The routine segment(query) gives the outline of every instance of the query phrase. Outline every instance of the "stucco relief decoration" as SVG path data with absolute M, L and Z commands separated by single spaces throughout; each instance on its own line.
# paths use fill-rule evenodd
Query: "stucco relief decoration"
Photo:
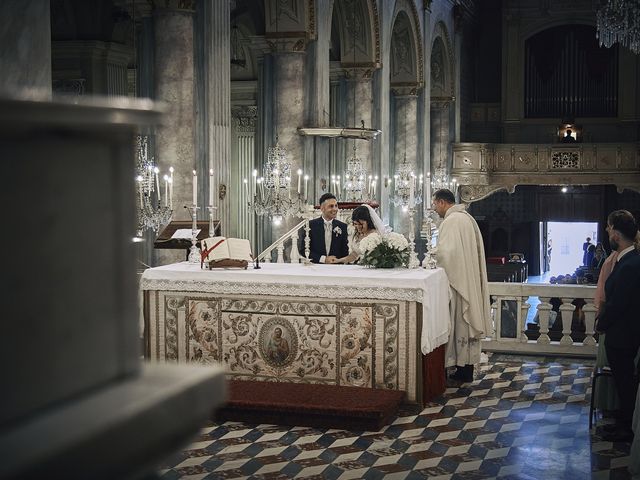
M 344 383 L 356 386 L 370 386 L 371 380 L 372 358 L 372 337 L 373 327 L 371 306 L 359 307 L 347 305 L 340 308 L 341 344 L 340 364 Z
M 463 164 L 469 166 L 473 165 L 472 164 L 472 162 L 470 158 L 466 156 L 463 156 Z
M 520 164 L 526 165 L 529 166 L 532 162 L 532 161 L 529 156 L 525 154 L 524 156 L 518 156 L 518 160 Z
M 418 80 L 416 72 L 414 45 L 412 41 L 412 33 L 407 14 L 401 13 L 397 17 L 393 29 L 391 47 L 391 82 L 414 82 Z
M 188 360 L 207 364 L 220 362 L 220 354 L 218 338 L 219 310 L 218 302 L 212 301 L 190 301 L 187 319 L 187 326 L 189 330 L 188 339 Z
M 568 151 L 562 151 L 558 152 L 553 152 L 551 160 L 551 170 L 564 169 L 576 169 L 580 168 L 579 156 L 578 152 Z
M 487 197 L 493 193 L 501 190 L 508 189 L 504 186 L 475 185 L 461 185 L 459 189 L 460 195 L 461 200 L 465 203 L 470 203 L 476 201 L 481 200 Z
M 433 46 L 431 58 L 431 88 L 432 96 L 445 96 L 445 83 L 443 67 L 444 63 L 444 48 L 441 39 L 436 39 Z

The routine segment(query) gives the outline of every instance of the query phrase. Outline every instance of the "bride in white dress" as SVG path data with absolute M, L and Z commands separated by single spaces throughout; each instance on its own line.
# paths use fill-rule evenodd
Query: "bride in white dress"
M 352 221 L 355 231 L 354 235 L 349 240 L 349 248 L 350 252 L 348 256 L 336 260 L 335 263 L 353 263 L 357 261 L 362 253 L 359 247 L 360 241 L 369 234 L 376 232 L 382 235 L 387 231 L 382 221 L 373 208 L 368 205 L 364 204 L 354 209 L 352 216 Z

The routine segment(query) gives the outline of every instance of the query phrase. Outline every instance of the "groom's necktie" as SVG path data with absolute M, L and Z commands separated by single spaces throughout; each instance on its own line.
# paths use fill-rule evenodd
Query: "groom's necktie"
M 332 225 L 332 221 L 327 222 L 326 220 L 324 223 L 324 233 L 325 241 L 326 255 L 329 255 L 331 245 Z

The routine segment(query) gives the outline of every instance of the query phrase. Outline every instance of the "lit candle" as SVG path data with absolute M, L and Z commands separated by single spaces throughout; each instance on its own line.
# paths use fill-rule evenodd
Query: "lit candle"
M 309 177 L 308 175 L 304 175 L 304 194 L 303 196 L 306 200 L 307 196 L 307 183 L 309 179 Z
M 161 200 L 161 195 L 158 176 L 159 170 L 156 166 L 154 169 L 155 180 L 158 202 L 159 205 Z
M 213 173 L 213 169 L 209 169 L 209 206 L 213 206 L 214 190 Z
M 411 180 L 410 185 L 409 202 L 409 206 L 410 208 L 414 206 L 414 182 L 412 181 Z
M 248 185 L 248 181 L 245 177 L 243 180 L 243 181 L 245 189 L 245 193 L 247 197 L 248 198 L 249 198 Z
M 172 210 L 173 202 L 172 204 L 173 192 L 173 178 L 174 168 L 172 167 L 169 168 L 170 176 L 169 181 L 170 185 L 169 194 L 170 199 L 169 201 L 170 207 Z
M 195 170 L 193 170 L 193 178 L 192 199 L 192 204 L 194 207 L 197 206 L 197 175 Z
M 139 175 L 137 178 L 137 180 L 139 184 L 139 190 L 140 208 L 142 209 L 144 208 L 143 193 L 143 187 L 142 183 L 144 179 L 143 178 L 143 177 Z
M 253 180 L 252 185 L 252 196 L 257 194 L 257 170 L 254 169 L 252 173 Z
M 168 182 L 169 178 L 168 175 L 164 175 L 165 188 L 164 197 L 164 206 L 167 207 L 168 205 Z
M 297 180 L 297 193 L 300 194 L 301 192 L 301 177 L 302 173 L 303 173 L 301 169 L 298 169 L 297 172 L 298 177 Z

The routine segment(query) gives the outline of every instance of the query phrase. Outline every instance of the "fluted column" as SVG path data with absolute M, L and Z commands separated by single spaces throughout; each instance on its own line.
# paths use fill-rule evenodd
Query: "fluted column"
M 394 154 L 394 175 L 406 157 L 406 162 L 411 168 L 415 175 L 419 175 L 418 162 L 418 134 L 417 127 L 418 99 L 416 88 L 412 87 L 394 87 L 393 89 L 395 96 L 395 123 L 396 127 L 395 131 Z M 394 207 L 393 215 L 394 219 L 393 224 L 396 231 L 404 234 L 408 234 L 408 215 L 398 207 Z M 395 182 L 391 194 L 392 196 L 395 191 Z M 417 196 L 418 191 L 414 192 Z
M 206 87 L 205 91 L 207 118 L 206 128 L 208 128 L 206 141 L 208 158 L 208 167 L 214 171 L 214 206 L 218 207 L 217 216 L 220 220 L 222 235 L 229 235 L 231 225 L 231 197 L 239 193 L 231 184 L 230 160 L 231 156 L 231 112 L 230 35 L 230 2 L 225 0 L 205 1 L 203 12 L 205 25 L 204 40 Z
M 25 89 L 34 91 L 39 98 L 51 98 L 51 47 L 50 4 L 49 0 L 2 0 L 0 6 L 0 61 L 0 93 L 10 93 Z

